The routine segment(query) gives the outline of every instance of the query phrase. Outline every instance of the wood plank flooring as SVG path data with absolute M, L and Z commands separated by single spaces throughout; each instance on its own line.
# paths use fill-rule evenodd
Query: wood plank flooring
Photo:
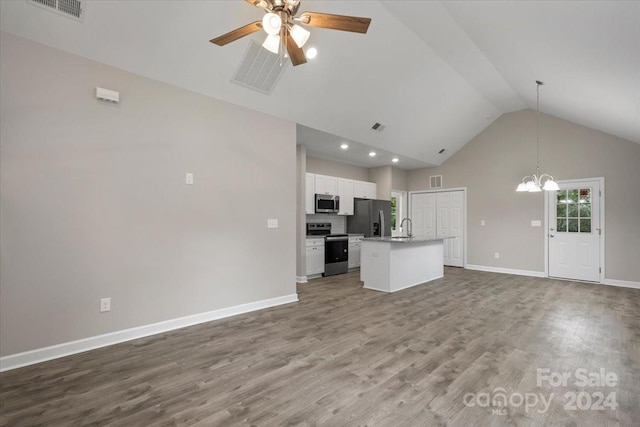
M 300 302 L 133 341 L 0 374 L 0 426 L 72 426 L 87 425 L 142 426 L 310 425 L 431 426 L 513 425 L 636 426 L 640 423 L 640 290 L 446 268 L 445 278 L 390 295 L 363 289 L 357 272 L 298 285 Z M 603 368 L 618 375 L 616 387 L 577 387 L 572 381 L 566 386 L 536 385 L 537 368 L 547 368 L 552 372 L 573 372 L 580 367 L 594 373 Z M 513 405 L 502 407 L 465 406 L 465 399 L 492 392 L 501 387 L 508 397 L 532 392 L 551 399 L 548 409 Z M 566 392 L 605 393 L 616 392 L 617 410 L 566 410 Z

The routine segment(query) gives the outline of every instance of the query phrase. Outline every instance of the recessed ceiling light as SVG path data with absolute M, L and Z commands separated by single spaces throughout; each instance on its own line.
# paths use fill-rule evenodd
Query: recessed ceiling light
M 399 162 L 399 158 L 395 157 L 392 159 L 393 164 L 394 163 L 398 163 Z
M 375 151 L 371 151 L 369 154 L 370 157 L 374 157 L 376 156 L 376 152 Z
M 306 58 L 309 59 L 314 59 L 317 55 L 317 49 L 314 47 L 310 47 L 306 52 Z
M 349 145 L 345 143 L 344 143 L 340 145 L 340 148 L 344 150 L 348 149 L 349 147 Z

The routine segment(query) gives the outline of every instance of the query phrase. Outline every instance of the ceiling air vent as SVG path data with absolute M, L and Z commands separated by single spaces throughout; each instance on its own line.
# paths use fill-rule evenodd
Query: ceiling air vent
M 32 5 L 38 6 L 64 16 L 80 21 L 82 21 L 84 17 L 84 6 L 87 0 L 25 0 Z
M 436 176 L 430 176 L 430 187 L 431 189 L 438 188 L 442 188 L 442 175 L 438 175 Z
M 281 61 L 280 56 L 272 53 L 263 48 L 260 43 L 251 39 L 247 50 L 240 64 L 232 77 L 231 82 L 256 91 L 266 94 L 270 94 L 276 85 L 284 71 L 289 65 L 291 61 L 285 60 Z
M 381 132 L 385 129 L 385 125 L 384 125 L 380 123 L 376 122 L 372 127 L 371 129 L 376 131 Z

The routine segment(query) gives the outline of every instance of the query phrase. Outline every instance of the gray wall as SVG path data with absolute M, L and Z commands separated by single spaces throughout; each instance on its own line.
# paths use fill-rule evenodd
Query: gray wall
M 306 161 L 306 172 L 311 173 L 338 177 L 363 181 L 368 181 L 369 176 L 367 168 L 356 166 L 334 161 L 316 158 L 311 156 L 307 156 Z
M 392 167 L 391 170 L 392 175 L 391 180 L 392 180 L 391 184 L 392 190 L 401 190 L 406 191 L 408 188 L 408 171 L 394 167 Z
M 296 245 L 296 136 L 295 124 L 141 77 L 3 33 L 1 39 L 1 192 L 0 327 L 1 355 L 6 355 L 179 317 L 295 293 Z M 95 100 L 95 86 L 121 91 L 121 102 L 118 106 Z M 99 314 L 99 298 L 112 297 L 112 312 Z M 266 229 L 267 218 L 279 218 L 280 229 Z M 195 173 L 195 186 L 185 186 L 185 172 Z
M 544 228 L 530 227 L 531 219 L 544 220 L 544 203 L 542 194 L 516 193 L 515 188 L 523 176 L 535 172 L 535 111 L 525 110 L 502 116 L 439 167 L 409 171 L 409 189 L 413 191 L 427 189 L 429 176 L 443 174 L 443 187 L 467 187 L 468 264 L 537 271 L 544 271 Z M 551 173 L 557 180 L 598 177 L 605 177 L 606 228 L 605 245 L 606 256 L 605 273 L 607 279 L 640 281 L 640 264 L 637 259 L 640 245 L 640 145 L 570 122 L 542 114 L 541 125 L 541 171 Z M 493 259 L 494 251 L 501 254 L 501 259 Z M 486 220 L 486 226 L 480 227 L 480 219 Z
M 392 166 L 379 166 L 381 167 L 369 168 L 369 182 L 376 182 L 377 199 L 382 200 L 391 200 L 392 180 Z

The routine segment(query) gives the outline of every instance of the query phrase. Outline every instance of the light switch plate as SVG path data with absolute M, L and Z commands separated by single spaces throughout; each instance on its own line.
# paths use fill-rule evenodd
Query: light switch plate
M 278 219 L 268 219 L 267 223 L 267 227 L 271 229 L 279 228 L 278 227 Z
M 485 220 L 481 220 L 480 223 L 481 226 L 485 226 L 486 225 Z
M 531 222 L 531 226 L 534 227 L 541 227 L 541 221 L 539 220 L 532 220 Z

